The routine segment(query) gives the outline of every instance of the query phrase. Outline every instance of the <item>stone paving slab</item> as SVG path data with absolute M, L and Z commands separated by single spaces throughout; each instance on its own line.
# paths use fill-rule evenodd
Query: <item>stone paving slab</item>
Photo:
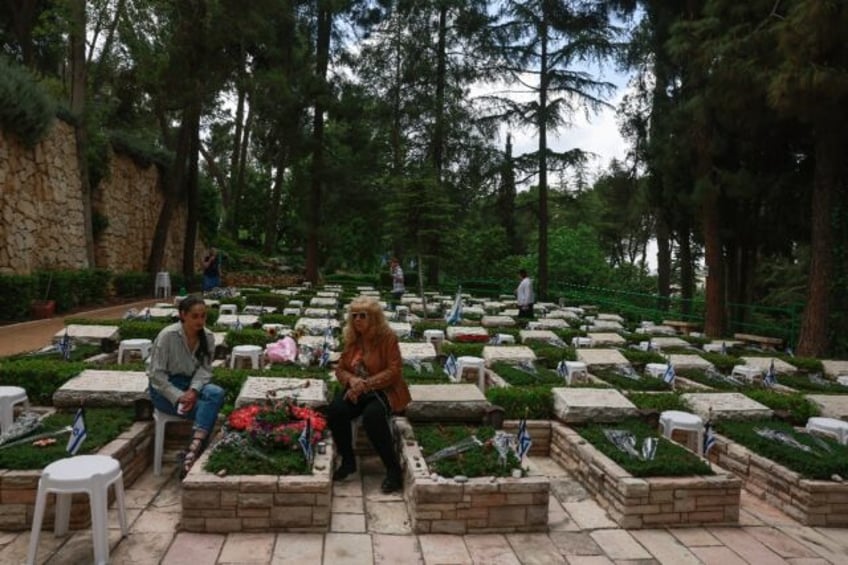
M 272 314 L 276 312 L 277 308 L 272 306 L 256 305 L 246 305 L 242 313 L 248 314 L 259 315 L 268 314 Z
M 713 364 L 699 356 L 694 354 L 670 354 L 669 359 L 676 370 L 677 369 L 696 369 L 705 370 L 714 367 Z
M 561 339 L 557 334 L 550 330 L 520 330 L 519 337 L 521 343 L 526 343 L 530 341 L 535 341 L 548 342 Z
M 779 374 L 792 374 L 797 372 L 797 368 L 794 366 L 778 358 L 770 357 L 741 357 L 745 365 L 759 369 L 764 373 L 768 371 L 772 360 L 774 361 L 774 365 L 775 373 Z
M 573 321 L 580 320 L 580 316 L 572 311 L 564 309 L 558 309 L 547 312 L 547 318 L 554 319 L 564 319 L 568 321 Z
M 615 322 L 619 324 L 623 324 L 625 320 L 622 316 L 612 313 L 597 313 L 597 321 L 610 321 Z
M 150 398 L 147 392 L 148 384 L 148 377 L 144 371 L 119 371 L 86 369 L 77 376 L 72 378 L 62 385 L 53 395 L 53 405 L 57 407 L 102 406 L 133 406 L 136 401 Z
M 474 422 L 481 421 L 489 406 L 489 402 L 476 384 L 461 384 L 409 385 L 412 400 L 406 410 L 406 416 L 411 421 L 441 421 L 445 420 Z
M 552 392 L 554 397 L 554 412 L 558 420 L 567 423 L 602 422 L 615 422 L 637 415 L 638 410 L 621 392 L 615 389 L 571 388 L 554 388 Z
M 603 320 L 595 319 L 590 325 L 589 330 L 595 332 L 615 332 L 624 329 L 622 324 L 618 322 L 609 320 Z
M 603 349 L 592 348 L 588 349 L 576 349 L 577 360 L 585 363 L 590 370 L 594 367 L 601 367 L 620 366 L 625 365 L 629 366 L 629 362 L 625 356 L 619 351 L 615 349 Z
M 436 351 L 435 347 L 431 342 L 421 343 L 416 343 L 400 342 L 399 344 L 402 360 L 429 361 L 434 361 L 436 358 Z
M 588 336 L 596 347 L 623 346 L 627 343 L 625 338 L 616 333 L 602 332 L 589 332 Z
M 848 375 L 848 360 L 821 360 L 823 369 L 826 376 L 834 378 L 841 375 Z
M 713 421 L 724 420 L 743 420 L 766 419 L 772 417 L 772 410 L 741 393 L 733 392 L 723 393 L 685 393 L 681 395 L 681 399 L 688 404 L 693 412 L 705 420 L 709 419 L 711 413 Z
M 490 336 L 486 329 L 479 326 L 448 326 L 446 332 L 447 339 L 454 340 L 461 336 Z
M 100 345 L 103 340 L 114 341 L 118 341 L 120 335 L 118 326 L 112 325 L 93 325 L 71 324 L 55 333 L 53 337 L 53 343 L 58 343 L 66 334 L 76 343 Z
M 526 346 L 521 345 L 492 346 L 488 345 L 484 346 L 482 355 L 485 361 L 486 366 L 490 367 L 497 362 L 518 363 L 529 362 L 531 363 L 536 360 L 536 356 L 533 350 Z
M 653 335 L 661 335 L 672 336 L 676 335 L 676 331 L 673 327 L 661 325 L 652 325 L 652 326 L 636 328 L 635 333 Z
M 481 319 L 481 326 L 486 327 L 514 327 L 516 323 L 515 319 L 509 316 L 495 315 L 484 315 Z
M 335 309 L 338 305 L 338 300 L 335 298 L 323 297 L 317 296 L 312 298 L 309 302 L 309 307 L 314 308 Z
M 814 394 L 809 394 L 804 396 L 816 405 L 821 412 L 821 416 L 845 420 L 848 420 L 848 395 L 836 395 Z
M 294 398 L 298 402 L 314 407 L 327 405 L 327 383 L 319 379 L 304 379 L 277 377 L 248 376 L 244 383 L 235 402 L 236 407 L 248 404 L 266 402 L 268 391 L 276 391 L 275 398 L 279 399 L 286 398 Z

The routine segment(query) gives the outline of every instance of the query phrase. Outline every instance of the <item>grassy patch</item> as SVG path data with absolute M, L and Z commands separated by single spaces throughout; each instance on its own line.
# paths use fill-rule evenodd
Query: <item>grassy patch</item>
M 492 370 L 512 386 L 548 386 L 552 387 L 565 386 L 564 380 L 554 371 L 541 367 L 537 367 L 535 374 L 511 364 L 499 362 L 493 365 Z
M 681 398 L 680 394 L 676 392 L 662 392 L 656 393 L 638 392 L 628 395 L 628 399 L 637 407 L 644 410 L 655 410 L 660 412 L 668 410 L 673 410 L 686 411 L 687 407 Z
M 778 463 L 811 479 L 829 480 L 835 474 L 844 477 L 848 476 L 848 448 L 829 438 L 819 438 L 830 448 L 830 452 L 820 446 L 822 445 L 809 435 L 795 431 L 794 427 L 786 423 L 769 420 L 750 422 L 720 422 L 716 424 L 717 431 L 758 454 Z M 810 447 L 811 451 L 807 452 L 761 436 L 754 432 L 755 428 L 768 428 L 784 432 L 802 444 Z
M 88 408 L 85 412 L 87 435 L 80 448 L 78 455 L 95 453 L 126 430 L 133 423 L 134 411 L 128 408 Z M 69 434 L 65 433 L 56 437 L 56 443 L 45 447 L 33 447 L 30 442 L 0 450 L 0 469 L 32 470 L 41 469 L 53 462 L 68 456 L 66 450 Z M 43 421 L 43 426 L 35 434 L 57 431 L 72 424 L 74 413 L 61 412 L 46 417 Z
M 766 389 L 757 389 L 753 388 L 743 391 L 745 395 L 777 412 L 785 419 L 794 425 L 805 425 L 809 417 L 819 416 L 819 409 L 803 395 L 798 393 L 788 394 Z
M 798 374 L 784 375 L 782 374 L 777 376 L 778 383 L 796 390 L 810 392 L 819 392 L 831 394 L 848 394 L 848 387 L 843 386 L 838 383 L 822 379 L 815 381 L 810 380 L 809 375 L 803 374 Z
M 231 445 L 223 445 L 215 448 L 209 457 L 205 466 L 205 470 L 212 473 L 226 470 L 228 475 L 311 475 L 311 470 L 305 459 L 301 448 L 297 445 L 290 449 L 263 450 L 262 452 L 270 461 L 260 457 L 251 455 Z
M 712 378 L 704 370 L 698 369 L 681 369 L 676 371 L 677 375 L 710 387 L 718 390 L 727 391 L 732 391 L 739 390 L 744 387 L 734 384 L 723 379 Z M 728 370 L 726 374 L 730 374 Z
M 504 409 L 505 419 L 519 419 L 524 418 L 545 420 L 553 418 L 553 397 L 550 386 L 526 386 L 525 387 L 489 388 L 486 392 L 486 397 L 491 403 Z
M 714 474 L 707 463 L 691 452 L 675 443 L 658 436 L 657 431 L 640 420 L 631 419 L 615 425 L 605 424 L 594 424 L 576 428 L 579 434 L 600 451 L 618 464 L 632 475 L 636 477 L 689 476 L 710 475 Z M 649 461 L 634 458 L 621 451 L 607 439 L 602 431 L 608 428 L 626 430 L 633 433 L 637 441 L 636 447 L 638 451 L 645 437 L 658 437 L 659 441 L 655 458 Z
M 422 453 L 426 457 L 444 448 L 455 444 L 473 435 L 477 437 L 484 444 L 456 456 L 443 459 L 428 465 L 430 470 L 436 472 L 443 477 L 453 477 L 459 475 L 470 477 L 493 476 L 507 476 L 511 474 L 511 469 L 519 467 L 519 461 L 513 452 L 508 453 L 506 466 L 501 466 L 498 453 L 494 446 L 489 441 L 496 432 L 490 427 L 426 425 L 424 426 L 415 426 L 415 437 L 422 449 Z
M 618 388 L 626 390 L 643 391 L 670 391 L 671 387 L 661 379 L 642 375 L 638 380 L 628 378 L 618 374 L 614 369 L 599 369 L 594 372 L 594 375 L 600 378 Z

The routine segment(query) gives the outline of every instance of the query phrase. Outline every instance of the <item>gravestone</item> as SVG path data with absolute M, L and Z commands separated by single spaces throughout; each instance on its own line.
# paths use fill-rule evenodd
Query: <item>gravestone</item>
M 836 395 L 814 394 L 809 394 L 804 396 L 819 408 L 822 417 L 836 418 L 842 420 L 848 420 L 848 395 Z
M 690 407 L 692 412 L 698 415 L 705 421 L 710 418 L 710 409 L 712 409 L 712 417 L 713 421 L 722 420 L 747 420 L 766 419 L 772 417 L 772 410 L 741 393 L 733 392 L 723 393 L 683 393 L 680 398 Z
M 259 317 L 255 315 L 247 314 L 231 315 L 233 314 L 221 314 L 215 324 L 234 328 L 238 322 L 244 328 L 249 327 L 259 322 Z
M 687 347 L 691 345 L 688 342 L 678 337 L 656 337 L 651 340 L 652 345 L 659 349 L 673 348 L 678 347 Z
M 745 365 L 759 369 L 765 374 L 769 370 L 772 360 L 774 363 L 774 369 L 776 374 L 793 374 L 797 372 L 797 368 L 790 364 L 780 359 L 772 357 L 749 357 L 741 357 Z
M 836 377 L 842 375 L 848 375 L 848 360 L 821 360 L 825 375 L 829 377 Z
M 628 342 L 622 336 L 616 333 L 595 332 L 591 332 L 587 334 L 595 347 L 607 347 L 612 346 L 614 347 L 623 346 Z
M 406 416 L 411 421 L 448 421 L 481 422 L 490 406 L 488 401 L 476 385 L 472 384 L 437 384 L 433 385 L 409 385 L 412 400 L 406 409 Z
M 274 398 L 278 399 L 287 398 L 295 399 L 297 403 L 313 407 L 327 405 L 327 385 L 325 381 L 318 379 L 305 379 L 274 377 L 249 376 L 245 381 L 234 404 L 237 407 L 253 403 L 262 403 L 266 400 L 268 391 L 276 391 Z
M 80 406 L 93 407 L 109 407 L 120 406 L 131 407 L 139 400 L 150 400 L 147 392 L 149 381 L 146 373 L 142 371 L 122 371 L 86 369 L 63 384 L 53 395 L 53 405 L 58 408 L 76 408 Z
M 711 363 L 697 355 L 691 354 L 670 354 L 669 358 L 672 364 L 675 369 L 693 369 L 706 370 L 714 367 Z
M 531 341 L 539 341 L 548 343 L 552 341 L 560 339 L 559 336 L 550 330 L 521 330 L 519 333 L 521 343 L 527 343 Z
M 589 369 L 605 367 L 629 366 L 629 361 L 623 356 L 621 352 L 615 349 L 601 349 L 594 348 L 590 349 L 576 349 L 577 360 L 586 364 Z
M 436 350 L 432 342 L 420 343 L 415 343 L 401 342 L 399 345 L 402 359 L 406 361 L 435 361 L 436 357 Z
M 554 397 L 554 414 L 558 420 L 567 423 L 616 422 L 638 415 L 638 408 L 616 389 L 604 388 L 555 388 L 551 390 Z
M 486 327 L 513 327 L 517 324 L 512 317 L 499 315 L 486 315 L 481 318 L 481 326 Z
M 477 337 L 485 336 L 487 339 L 489 336 L 488 331 L 484 328 L 477 326 L 448 326 L 446 332 L 448 340 L 456 340 L 462 336 Z
M 105 341 L 116 342 L 119 338 L 119 330 L 118 326 L 110 325 L 86 325 L 72 324 L 54 334 L 53 343 L 59 343 L 63 338 L 66 333 L 75 344 L 89 344 L 100 345 Z
M 498 346 L 486 345 L 483 349 L 482 355 L 485 361 L 486 367 L 491 367 L 494 363 L 501 362 L 512 363 L 512 364 L 529 362 L 531 363 L 536 360 L 536 356 L 532 349 L 526 346 L 520 345 Z

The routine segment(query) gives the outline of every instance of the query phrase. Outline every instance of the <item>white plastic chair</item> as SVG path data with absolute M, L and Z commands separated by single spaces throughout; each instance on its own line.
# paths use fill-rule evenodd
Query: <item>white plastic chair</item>
M 682 430 L 687 432 L 696 434 L 696 439 L 697 443 L 694 451 L 703 456 L 703 447 L 704 425 L 703 420 L 697 415 L 681 411 L 669 410 L 661 413 L 659 423 L 662 429 L 663 436 L 670 439 L 674 430 Z
M 35 564 L 38 545 L 48 494 L 56 492 L 55 521 L 54 533 L 58 536 L 64 535 L 68 529 L 71 506 L 71 497 L 73 493 L 86 492 L 89 496 L 94 555 L 94 563 L 105 564 L 109 562 L 108 528 L 107 522 L 108 486 L 114 485 L 122 536 L 126 536 L 128 532 L 121 467 L 117 460 L 109 456 L 99 455 L 81 455 L 56 461 L 44 468 L 39 482 L 27 559 L 28 564 Z
M 588 371 L 586 363 L 574 361 L 565 361 L 566 375 L 566 384 L 570 386 L 574 381 L 575 378 L 588 382 Z
M 14 405 L 18 403 L 24 403 L 25 406 L 28 406 L 28 398 L 25 388 L 14 386 L 0 386 L 0 434 L 4 433 L 12 426 L 14 419 Z
M 461 383 L 465 369 L 476 369 L 478 376 L 478 388 L 485 394 L 485 361 L 483 358 L 472 356 L 459 356 L 457 360 L 456 376 Z
M 251 363 L 251 368 L 256 369 L 260 368 L 261 360 L 261 355 L 263 351 L 262 347 L 255 345 L 238 345 L 233 348 L 230 361 L 230 368 L 235 368 L 239 359 L 249 359 Z
M 167 298 L 171 296 L 171 284 L 169 272 L 157 272 L 155 280 L 154 297 L 158 298 L 160 295 L 160 290 L 162 298 Z
M 238 315 L 238 306 L 235 304 L 221 304 L 219 307 L 219 315 L 223 315 L 227 314 L 234 315 Z
M 805 429 L 809 432 L 816 432 L 833 437 L 843 445 L 848 445 L 848 422 L 843 421 L 835 418 L 821 417 L 812 417 L 808 419 Z
M 170 423 L 185 421 L 186 419 L 178 415 L 171 415 L 154 408 L 154 413 L 153 415 L 155 427 L 154 450 L 154 476 L 160 476 L 162 471 L 162 463 L 164 448 L 166 425 Z
M 668 368 L 668 365 L 663 363 L 648 363 L 645 367 L 645 374 L 652 377 L 657 378 L 662 378 L 664 374 Z
M 124 361 L 124 355 L 132 351 L 136 351 L 140 353 L 142 360 L 146 360 L 149 355 L 152 347 L 152 342 L 150 339 L 141 338 L 137 339 L 130 339 L 122 340 L 119 345 L 117 362 L 122 365 Z

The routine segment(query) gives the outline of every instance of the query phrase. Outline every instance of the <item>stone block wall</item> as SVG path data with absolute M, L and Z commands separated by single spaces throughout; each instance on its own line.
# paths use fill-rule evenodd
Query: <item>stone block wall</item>
M 32 149 L 25 147 L 14 137 L 0 130 L 0 260 L 0 274 L 27 274 L 44 269 L 81 269 L 95 266 L 115 272 L 144 271 L 162 201 L 161 173 L 155 165 L 143 167 L 124 155 L 111 153 L 108 173 L 92 195 L 92 208 L 107 219 L 108 225 L 95 243 L 95 265 L 88 265 L 84 245 L 84 222 L 81 189 L 73 126 L 57 119 L 48 135 Z M 181 270 L 186 216 L 185 205 L 180 205 L 172 218 L 162 269 L 173 272 Z M 204 251 L 203 246 L 199 242 L 195 252 L 197 269 Z
M 553 423 L 550 456 L 562 466 L 571 472 L 620 526 L 629 529 L 675 526 L 722 525 L 738 525 L 742 481 L 720 469 L 714 467 L 715 476 L 636 478 L 600 452 L 571 428 L 559 423 Z
M 25 531 L 31 529 L 34 513 L 35 503 L 41 471 L 1 470 L 0 475 L 0 531 Z M 125 432 L 101 449 L 98 454 L 112 456 L 120 462 L 123 475 L 124 488 L 128 489 L 152 462 L 153 448 L 153 422 L 136 422 Z M 88 495 L 83 494 L 73 494 L 70 521 L 70 529 L 81 529 L 90 526 L 90 511 Z M 53 526 L 55 497 L 49 496 L 41 531 L 49 531 Z M 109 488 L 109 504 L 114 501 L 114 488 Z
M 799 474 L 755 453 L 723 436 L 716 434 L 717 442 L 710 451 L 710 458 L 719 465 L 731 471 L 743 480 L 747 490 L 807 526 L 818 526 L 843 527 L 848 526 L 848 483 L 805 479 Z

